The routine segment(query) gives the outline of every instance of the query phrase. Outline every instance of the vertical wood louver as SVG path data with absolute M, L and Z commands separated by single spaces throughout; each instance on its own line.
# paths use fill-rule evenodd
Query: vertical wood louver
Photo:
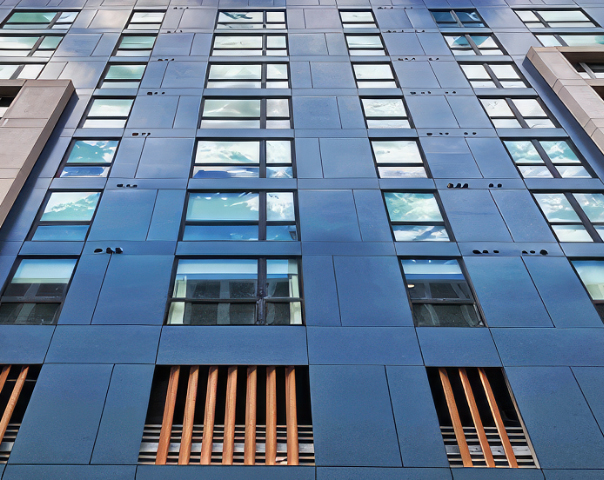
M 0 366 L 0 463 L 6 463 L 10 454 L 14 443 L 26 408 L 29 402 L 37 376 L 39 371 L 38 367 L 10 365 Z
M 509 388 L 501 370 L 494 368 L 428 368 L 428 374 L 448 458 L 452 467 L 484 467 L 533 468 L 537 467 L 536 459 Z
M 314 452 L 307 368 L 290 366 L 173 366 L 157 368 L 138 463 L 193 465 L 223 464 L 268 465 L 314 465 Z

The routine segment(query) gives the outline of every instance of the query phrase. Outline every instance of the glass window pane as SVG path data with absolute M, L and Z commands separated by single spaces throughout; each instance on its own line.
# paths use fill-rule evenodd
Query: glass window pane
M 491 36 L 487 36 L 471 35 L 472 40 L 475 42 L 479 49 L 483 49 L 498 48 L 497 44 L 495 42 Z
M 516 71 L 513 66 L 509 65 L 497 64 L 491 64 L 490 67 L 495 74 L 499 79 L 506 79 L 521 78 Z
M 89 227 L 89 225 L 41 225 L 37 227 L 32 239 L 34 241 L 84 241 L 86 237 Z
M 268 225 L 266 228 L 266 240 L 271 241 L 297 241 L 298 239 L 297 229 L 295 225 Z
M 193 171 L 193 178 L 238 178 L 242 177 L 249 178 L 259 178 L 259 167 L 250 167 L 228 166 L 226 167 L 195 167 Z
M 537 100 L 533 99 L 511 99 L 520 112 L 524 117 L 545 117 L 546 115 L 543 109 L 539 104 Z
M 291 141 L 268 140 L 266 143 L 266 162 L 269 164 L 291 164 Z
M 604 300 L 604 262 L 595 260 L 576 261 L 576 260 L 571 262 L 577 271 L 578 275 L 588 291 L 593 300 Z
M 36 37 L 38 36 L 30 37 L 5 36 L 0 38 L 0 49 L 5 49 L 28 50 L 32 48 L 40 37 Z
M 371 141 L 374 153 L 377 163 L 422 163 L 422 160 L 417 143 L 414 141 Z
M 286 37 L 282 35 L 269 35 L 266 40 L 267 44 L 267 48 L 276 49 L 281 49 L 286 48 Z
M 424 167 L 378 167 L 378 171 L 380 178 L 427 178 L 427 174 Z
M 9 19 L 6 23 L 28 23 L 41 24 L 50 23 L 55 17 L 57 12 L 15 12 Z
M 491 117 L 515 117 L 512 111 L 507 103 L 504 99 L 480 99 L 487 113 Z
M 464 72 L 468 78 L 475 79 L 489 79 L 491 78 L 487 71 L 483 65 L 478 65 L 462 64 L 461 67 Z
M 560 36 L 568 46 L 579 46 L 600 45 L 604 44 L 604 35 L 560 35 Z
M 541 146 L 544 148 L 547 154 L 554 164 L 563 163 L 580 163 L 580 161 L 567 142 L 563 140 L 557 141 L 540 141 Z
M 561 46 L 561 44 L 554 35 L 537 35 L 537 37 L 542 44 L 542 45 L 547 47 L 554 46 Z
M 239 65 L 215 64 L 210 66 L 209 79 L 261 79 L 262 75 L 261 69 L 261 65 Z
M 289 118 L 289 99 L 267 99 L 266 101 L 267 117 L 276 117 Z
M 557 169 L 560 174 L 562 178 L 593 178 L 590 174 L 584 167 L 580 166 L 557 166 Z
M 98 98 L 95 99 L 89 112 L 89 116 L 94 117 L 126 117 L 129 113 L 134 100 L 131 99 L 102 99 Z
M 282 79 L 288 79 L 287 64 L 267 64 L 267 79 L 273 80 Z
M 389 120 L 367 120 L 367 127 L 371 129 L 372 128 L 410 128 L 410 123 L 406 120 L 399 120 L 391 119 Z
M 396 192 L 385 192 L 386 204 L 391 221 L 397 221 L 414 222 L 418 221 L 425 222 L 433 221 L 440 222 L 443 220 L 437 203 L 433 194 L 406 193 Z
M 243 49 L 262 49 L 262 36 L 248 36 L 244 35 L 238 36 L 224 36 L 220 35 L 215 37 L 214 42 L 214 48 Z
M 266 178 L 294 178 L 293 173 L 293 169 L 290 167 L 267 167 L 266 172 Z
M 274 23 L 284 23 L 285 21 L 285 12 L 275 12 L 269 11 L 267 12 L 266 13 L 266 18 L 267 22 Z
M 527 10 L 517 10 L 516 12 L 523 22 L 538 22 L 539 20 L 537 16 L 531 11 Z
M 161 23 L 164 18 L 164 12 L 135 12 L 132 17 L 131 23 Z
M 425 304 L 413 304 L 413 314 L 416 326 L 421 327 L 429 327 L 433 326 L 444 327 L 472 327 L 481 326 L 482 322 L 476 312 L 474 305 L 447 305 Z
M 83 166 L 75 166 L 71 167 L 67 166 L 63 168 L 60 174 L 60 178 L 71 177 L 107 177 L 109 171 L 109 167 Z
M 38 48 L 41 49 L 54 49 L 58 46 L 61 41 L 62 37 L 58 36 L 46 36 Z
M 537 150 L 530 141 L 504 141 L 505 144 L 513 159 L 517 163 L 525 163 L 542 164 L 544 163 Z
M 219 12 L 218 22 L 223 23 L 263 23 L 263 12 L 259 11 L 253 12 L 238 12 L 235 11 L 231 12 Z
M 5 65 L 0 65 L 0 79 L 10 79 L 15 72 L 16 72 L 19 67 L 19 65 L 3 64 Z
M 521 126 L 517 119 L 492 119 L 495 128 L 521 128 Z
M 204 105 L 203 117 L 247 117 L 256 118 L 260 116 L 260 100 L 223 99 L 218 100 L 206 99 Z
M 456 23 L 455 19 L 450 11 L 434 11 L 432 12 L 431 12 L 436 22 L 441 23 Z
M 179 259 L 173 295 L 174 298 L 254 298 L 256 294 L 257 270 L 257 260 L 253 259 Z
M 183 237 L 183 241 L 258 241 L 258 225 L 186 225 L 184 230 Z
M 374 21 L 373 17 L 372 12 L 364 11 L 355 11 L 357 12 L 349 11 L 341 11 L 340 14 L 342 22 L 371 23 Z
M 240 193 L 190 193 L 186 217 L 187 221 L 258 221 L 259 217 L 259 201 L 257 193 L 242 192 Z
M 518 166 L 519 170 L 524 178 L 553 178 L 552 174 L 546 166 Z
M 346 37 L 347 43 L 350 48 L 383 48 L 383 45 L 380 36 L 376 35 L 347 35 Z
M 535 197 L 546 217 L 549 222 L 575 222 L 580 223 L 580 219 L 564 195 L 565 194 L 534 194 Z
M 575 193 L 573 195 L 591 222 L 604 222 L 604 195 L 599 193 Z
M 291 192 L 269 192 L 266 194 L 267 214 L 267 221 L 295 221 L 293 193 Z
M 122 38 L 119 48 L 134 49 L 152 49 L 156 36 L 129 35 Z
M 424 277 L 427 275 L 432 275 L 439 276 L 443 278 L 458 279 L 464 279 L 461 269 L 457 260 L 451 259 L 442 260 L 440 259 L 402 259 L 401 262 L 404 272 L 406 276 L 413 275 L 420 275 Z
M 50 197 L 46 205 L 40 221 L 90 221 L 93 216 L 100 197 L 100 192 L 53 192 Z
M 449 237 L 445 227 L 444 226 L 422 225 L 393 225 L 393 230 L 395 239 L 397 242 L 420 241 L 450 241 Z
M 481 22 L 481 20 L 476 11 L 462 11 L 456 10 L 455 12 L 462 23 L 470 23 Z
M 593 240 L 583 225 L 553 225 L 552 228 L 560 242 L 592 242 Z
M 74 144 L 67 161 L 68 164 L 73 163 L 108 164 L 112 162 L 119 142 L 115 140 L 77 140 Z
M 581 11 L 577 10 L 539 10 L 538 12 L 541 16 L 546 22 L 567 21 L 590 21 Z
M 355 76 L 358 80 L 369 79 L 393 79 L 393 76 L 391 68 L 389 65 L 381 64 L 355 64 L 353 65 Z
M 362 101 L 366 117 L 406 117 L 406 111 L 402 99 L 385 99 L 363 98 Z
M 298 264 L 296 260 L 290 259 L 267 259 L 266 263 L 267 271 L 267 289 L 266 296 L 272 298 L 300 297 L 298 278 Z
M 19 265 L 11 281 L 11 284 L 67 284 L 71 277 L 76 264 L 76 259 L 23 259 Z
M 110 80 L 114 79 L 121 80 L 138 80 L 142 79 L 143 74 L 145 70 L 145 65 L 111 65 L 105 77 L 105 78 Z
M 207 141 L 206 141 L 199 141 L 197 145 L 197 150 L 195 163 L 246 163 L 259 164 L 259 158 L 260 142 L 254 142 Z

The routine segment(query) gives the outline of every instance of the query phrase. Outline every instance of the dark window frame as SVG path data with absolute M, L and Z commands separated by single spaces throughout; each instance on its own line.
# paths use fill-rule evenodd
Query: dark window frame
M 133 62 L 122 61 L 118 62 L 107 62 L 96 88 L 99 89 L 103 89 L 103 85 L 105 82 L 109 83 L 113 83 L 127 81 L 138 82 L 137 90 L 139 88 L 148 66 L 148 62 Z M 146 66 L 140 80 L 122 79 L 107 79 L 105 78 L 109 71 L 112 66 L 140 66 L 142 65 Z M 121 88 L 135 88 L 133 87 L 118 87 Z
M 504 87 L 501 82 L 502 81 L 491 68 L 492 65 L 502 65 L 511 66 L 518 75 L 518 79 L 515 78 L 503 79 L 503 81 L 512 81 L 521 82 L 524 84 L 524 88 L 530 88 L 530 85 L 522 73 L 518 68 L 514 62 L 472 62 L 459 60 L 460 67 L 465 76 L 472 87 L 473 88 L 490 88 L 488 87 L 474 87 L 471 82 L 482 80 L 489 81 L 485 79 L 471 79 L 460 65 L 479 65 L 485 68 L 496 88 L 501 89 L 511 88 L 509 87 Z M 513 88 L 523 88 L 521 87 L 510 87 Z
M 219 62 L 208 62 L 208 65 L 206 69 L 206 79 L 204 85 L 206 89 L 222 88 L 224 87 L 215 86 L 209 87 L 208 84 L 210 81 L 219 83 L 226 82 L 260 82 L 260 89 L 274 90 L 274 87 L 267 87 L 267 82 L 274 81 L 287 82 L 288 86 L 286 87 L 276 87 L 279 88 L 291 89 L 291 72 L 289 62 L 277 61 L 273 62 L 269 61 L 253 62 L 229 62 L 221 61 Z M 261 65 L 261 76 L 260 80 L 252 79 L 248 80 L 221 78 L 223 79 L 210 79 L 211 67 L 215 65 Z M 273 64 L 286 65 L 288 78 L 285 80 L 269 80 L 267 77 L 268 64 Z M 252 88 L 250 87 L 227 87 L 230 88 Z
M 485 54 L 482 51 L 472 38 L 473 35 L 478 36 L 486 36 L 492 39 L 501 53 L 501 55 L 494 54 L 499 57 L 508 55 L 506 50 L 497 38 L 495 34 L 491 33 L 480 34 L 476 33 L 460 33 L 458 34 L 445 34 L 444 37 L 465 37 L 470 47 L 474 52 L 474 56 L 458 55 L 455 54 L 456 51 L 469 50 L 467 49 L 455 48 L 447 43 L 448 47 L 456 58 L 484 56 L 493 56 L 490 52 L 495 49 L 487 49 Z
M 379 169 L 381 167 L 422 167 L 426 173 L 426 178 L 433 178 L 430 168 L 426 159 L 425 154 L 417 137 L 374 137 L 370 137 L 369 139 L 376 172 L 378 178 L 407 178 L 405 177 L 381 177 Z M 421 164 L 417 162 L 411 163 L 407 162 L 407 163 L 398 162 L 394 163 L 382 163 L 378 162 L 373 146 L 373 141 L 382 142 L 412 141 L 417 145 L 421 160 Z
M 285 8 L 271 9 L 258 9 L 254 7 L 246 8 L 237 7 L 230 9 L 219 9 L 217 13 L 214 29 L 222 33 L 222 32 L 230 30 L 232 31 L 245 30 L 263 31 L 270 30 L 285 30 L 288 28 L 287 21 L 287 11 Z M 262 23 L 258 22 L 220 22 L 219 19 L 221 13 L 227 13 L 238 12 L 250 12 L 252 13 L 263 12 L 263 19 Z M 282 22 L 269 22 L 267 19 L 267 13 L 284 13 L 284 19 L 283 23 L 285 27 L 281 29 L 273 28 L 275 29 L 267 28 L 267 25 L 275 24 L 278 25 Z M 262 28 L 248 28 L 240 27 L 232 29 L 226 28 L 220 28 L 219 25 L 228 25 L 232 23 L 236 25 L 262 25 Z
M 25 57 L 40 58 L 50 58 L 56 50 L 60 45 L 65 35 L 65 32 L 48 34 L 44 33 L 31 35 L 23 34 L 5 34 L 0 32 L 0 38 L 9 37 L 21 37 L 34 36 L 38 38 L 34 45 L 30 49 L 28 53 Z M 43 42 L 47 37 L 60 37 L 61 39 L 56 47 L 50 48 L 39 48 Z M 44 56 L 36 56 L 33 54 L 39 51 L 42 52 L 49 52 L 48 57 Z M 1 52 L 9 49 L 4 49 L 0 49 L 0 55 L 1 57 Z M 22 50 L 20 49 L 11 49 L 10 50 Z M 10 33 L 10 30 L 6 31 Z
M 344 33 L 345 41 L 349 57 L 371 57 L 375 56 L 382 57 L 388 57 L 389 53 L 383 38 L 381 32 L 371 33 L 354 33 L 350 32 L 348 33 Z M 380 48 L 370 49 L 363 47 L 355 47 L 351 48 L 347 39 L 350 36 L 354 36 L 379 37 L 382 47 Z M 368 50 L 383 51 L 383 53 L 370 53 L 359 55 L 350 52 L 359 51 L 360 50 Z
M 388 61 L 384 62 L 369 62 L 351 61 L 351 64 L 354 78 L 355 78 L 356 87 L 364 89 L 369 88 L 385 88 L 383 87 L 359 86 L 359 81 L 364 82 L 376 83 L 392 81 L 395 83 L 395 86 L 390 88 L 400 88 L 400 84 L 391 62 Z M 359 80 L 356 75 L 354 67 L 356 65 L 385 65 L 389 66 L 392 75 L 392 79 L 363 79 Z
M 15 14 L 20 13 L 48 13 L 55 12 L 55 16 L 48 24 L 36 23 L 9 23 L 13 25 L 23 25 L 23 27 L 15 30 L 45 30 L 52 29 L 56 24 L 65 25 L 64 30 L 68 30 L 76 20 L 80 12 L 79 10 L 72 10 L 68 9 L 64 10 L 25 10 L 17 9 L 12 11 L 10 15 L 1 23 L 0 29 L 5 29 L 5 27 L 9 22 L 10 18 Z M 68 23 L 64 22 L 58 23 L 60 18 L 63 13 L 76 13 L 76 16 L 72 22 Z M 41 25 L 47 25 L 42 28 Z
M 102 178 L 108 178 L 111 172 L 112 167 L 120 147 L 122 138 L 120 137 L 102 137 L 97 138 L 87 137 L 73 137 L 60 163 L 54 178 L 62 178 L 60 175 L 64 168 L 72 166 L 75 167 L 88 167 L 92 166 L 107 167 L 108 169 L 107 176 Z M 78 141 L 117 141 L 118 143 L 116 150 L 111 163 L 105 164 L 77 163 L 72 163 L 68 164 L 67 162 L 75 146 Z M 81 178 L 80 176 L 75 178 Z
M 229 127 L 229 129 L 236 129 L 241 128 L 253 131 L 260 129 L 273 129 L 282 130 L 293 129 L 293 119 L 292 96 L 260 97 L 243 96 L 231 97 L 226 97 L 222 96 L 218 97 L 209 97 L 204 95 L 201 103 L 199 116 L 198 129 L 208 128 L 212 129 L 217 127 L 202 127 L 200 123 L 204 120 L 243 121 L 259 121 L 259 128 L 243 127 Z M 260 100 L 260 113 L 259 117 L 204 117 L 205 104 L 207 100 Z M 288 109 L 289 117 L 267 117 L 267 111 L 266 100 L 279 100 L 288 99 Z M 281 128 L 267 127 L 267 121 L 280 121 L 288 120 L 291 125 L 287 128 Z
M 394 95 L 381 95 L 379 96 L 362 94 L 359 97 L 361 108 L 365 123 L 367 129 L 383 129 L 378 127 L 369 127 L 368 120 L 403 120 L 409 123 L 409 127 L 389 127 L 392 128 L 414 129 L 415 127 L 413 122 L 404 96 L 400 95 L 398 96 Z M 377 100 L 388 99 L 392 99 L 401 100 L 406 113 L 406 117 L 400 117 L 368 116 L 367 117 L 362 99 L 373 99 Z
M 16 65 L 17 69 L 13 73 L 9 79 L 3 79 L 5 80 L 9 80 L 22 79 L 18 77 L 22 72 L 26 66 L 33 65 L 39 65 L 42 67 L 36 78 L 37 79 L 42 72 L 47 63 L 31 63 L 9 62 L 2 62 L 1 65 Z
M 350 29 L 359 28 L 363 29 L 368 28 L 379 28 L 379 26 L 375 14 L 371 8 L 367 9 L 359 9 L 343 8 L 339 8 L 338 11 L 341 24 L 343 29 Z M 373 20 L 374 26 L 370 27 L 359 27 L 355 26 L 355 22 L 344 22 L 341 16 L 341 12 L 349 12 L 353 13 L 358 12 L 367 13 L 371 13 Z M 366 22 L 357 22 L 360 23 L 368 23 Z
M 457 8 L 453 9 L 429 9 L 433 19 L 439 28 L 488 28 L 487 24 L 479 13 L 476 8 Z M 450 23 L 450 25 L 440 25 L 436 19 L 433 14 L 435 12 L 446 12 L 451 14 L 453 18 L 455 23 L 451 22 L 443 22 L 447 24 Z M 467 26 L 459 17 L 458 12 L 473 13 L 480 19 L 476 22 L 470 22 Z M 482 23 L 482 26 L 475 26 L 479 23 Z
M 92 96 L 83 116 L 78 128 L 94 128 L 96 129 L 101 128 L 105 129 L 106 128 L 115 129 L 113 128 L 125 129 L 134 105 L 136 97 L 131 95 L 125 96 L 113 95 L 115 96 L 96 95 L 98 96 Z M 133 101 L 127 116 L 90 116 L 90 112 L 96 100 L 125 100 L 125 99 Z M 84 127 L 84 125 L 87 120 L 124 120 L 124 127 Z
M 481 96 L 477 97 L 479 101 L 483 99 L 488 100 L 504 100 L 513 113 L 515 119 L 520 124 L 519 128 L 531 130 L 539 130 L 542 128 L 531 128 L 526 120 L 547 118 L 552 123 L 553 127 L 545 127 L 548 128 L 561 128 L 560 124 L 556 118 L 547 107 L 540 97 L 536 96 L 530 97 L 521 97 L 500 95 L 502 96 Z M 539 105 L 546 115 L 546 117 L 534 116 L 523 116 L 512 100 L 535 100 Z M 508 120 L 513 117 L 497 116 L 491 116 L 481 102 L 480 102 L 486 115 L 490 120 L 496 130 L 500 129 L 507 130 L 507 128 L 495 126 L 494 120 L 504 119 Z
M 239 56 L 245 56 L 245 54 L 237 55 L 220 55 L 220 52 L 225 51 L 230 51 L 241 50 L 245 52 L 247 50 L 252 51 L 261 50 L 261 55 L 254 55 L 249 58 L 259 58 L 266 57 L 277 58 L 289 55 L 289 42 L 288 35 L 283 33 L 268 33 L 263 30 L 243 31 L 232 30 L 232 31 L 221 31 L 213 36 L 210 52 L 210 57 L 218 57 L 223 56 L 231 58 L 235 58 Z M 220 48 L 216 49 L 215 44 L 216 38 L 221 37 L 238 37 L 241 36 L 262 36 L 262 47 L 259 49 L 251 48 L 247 49 L 239 48 Z M 285 47 L 279 48 L 268 47 L 268 36 L 279 36 L 285 38 Z M 268 52 L 276 50 L 285 50 L 285 55 L 269 55 Z
M 126 32 L 146 30 L 151 31 L 156 31 L 160 29 L 162 25 L 165 20 L 165 16 L 168 10 L 162 9 L 153 9 L 143 8 L 141 9 L 135 9 L 132 11 L 124 28 L 125 33 Z M 136 13 L 163 13 L 164 17 L 161 22 L 159 27 L 139 28 L 131 28 L 131 23 L 133 18 Z M 136 23 L 133 25 L 155 25 L 155 23 L 147 22 L 142 23 Z

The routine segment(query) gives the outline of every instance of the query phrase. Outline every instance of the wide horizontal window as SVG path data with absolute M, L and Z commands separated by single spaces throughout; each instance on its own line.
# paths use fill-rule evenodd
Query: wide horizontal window
M 549 117 L 539 100 L 532 98 L 481 98 L 480 100 L 487 114 L 490 118 L 495 128 L 556 128 L 556 126 Z
M 150 55 L 157 37 L 154 35 L 122 35 L 115 53 L 116 56 L 128 56 L 132 57 L 139 56 L 148 56 Z
M 234 141 L 214 140 L 198 140 L 193 170 L 192 178 L 225 178 L 244 177 L 277 178 L 294 178 L 292 144 L 291 140 Z
M 159 30 L 166 14 L 162 11 L 134 11 L 130 19 L 126 28 L 129 30 Z
M 377 168 L 379 178 L 426 178 L 428 175 L 416 140 L 372 140 L 371 144 Z
M 435 195 L 431 193 L 385 192 L 384 197 L 395 241 L 450 241 L 449 235 L 439 206 Z
M 289 88 L 289 81 L 288 64 L 284 63 L 276 64 L 211 64 L 209 68 L 206 88 Z
M 238 30 L 243 29 L 286 29 L 286 18 L 285 11 L 220 11 L 218 15 L 216 29 L 234 29 Z
M 0 79 L 37 79 L 46 64 L 8 64 L 0 64 Z
M 221 465 L 221 475 L 229 476 L 227 465 L 314 465 L 314 450 L 308 366 L 266 366 L 188 365 L 184 366 L 157 366 L 153 380 L 139 458 L 140 464 L 169 465 Z M 274 477 L 269 474 L 260 474 L 261 478 Z
M 69 152 L 59 170 L 58 176 L 62 178 L 73 177 L 107 177 L 117 149 L 119 142 L 118 140 L 76 140 L 73 143 Z
M 473 88 L 526 88 L 527 86 L 517 69 L 513 64 L 495 63 L 486 63 L 482 64 L 476 63 L 459 64 Z
M 343 29 L 357 28 L 377 28 L 377 23 L 374 15 L 371 10 L 341 10 L 339 11 Z
M 413 312 L 415 326 L 466 327 L 484 326 L 477 309 L 473 294 L 461 268 L 459 261 L 454 259 L 402 259 L 401 261 L 407 289 Z
M 0 299 L 0 324 L 19 324 L 48 325 L 56 323 L 60 309 L 68 288 L 77 260 L 73 258 L 26 258 L 17 260 L 12 276 Z
M 143 76 L 146 68 L 146 64 L 110 64 L 105 73 L 100 83 L 99 88 L 139 88 Z
M 397 85 L 391 65 L 387 63 L 372 64 L 366 63 L 353 63 L 353 69 L 358 89 L 359 88 L 397 88 Z
M 19 29 L 23 30 L 30 29 L 47 29 L 64 30 L 69 29 L 79 12 L 35 11 L 15 11 L 2 26 L 3 29 Z
M 178 260 L 173 292 L 170 301 L 167 324 L 176 325 L 302 325 L 302 304 L 297 259 L 250 259 L 240 258 L 238 259 L 182 259 Z
M 555 34 L 551 35 L 536 35 L 539 41 L 546 47 L 557 46 L 568 46 L 572 47 L 577 46 L 597 46 L 604 45 L 604 35 L 600 34 Z
M 516 13 L 527 27 L 531 29 L 556 28 L 592 28 L 597 26 L 583 11 L 576 9 L 552 10 L 516 10 Z
M 599 79 L 604 78 L 604 63 L 579 62 L 573 65 L 581 77 L 587 79 Z
M 24 36 L 12 35 L 2 35 L 0 38 L 0 56 L 23 57 L 38 57 L 47 58 L 51 57 L 63 38 L 61 35 Z
M 504 55 L 503 49 L 497 42 L 493 36 L 487 35 L 466 34 L 464 35 L 445 35 L 445 39 L 454 55 L 460 56 L 491 55 Z
M 455 28 L 459 27 L 474 28 L 480 28 L 486 26 L 478 13 L 475 9 L 465 10 L 467 9 L 453 9 L 451 10 L 435 10 L 431 11 L 433 17 L 440 29 L 441 28 Z
M 207 98 L 203 102 L 200 128 L 259 128 L 276 129 L 291 128 L 289 99 L 285 98 L 253 99 L 243 99 L 235 98 L 221 99 Z
M 215 35 L 211 55 L 216 56 L 240 56 L 244 57 L 251 56 L 288 56 L 286 35 L 259 35 Z
M 410 128 L 410 124 L 405 106 L 401 98 L 361 98 L 361 102 L 367 128 Z
M 347 34 L 345 36 L 350 56 L 363 56 L 386 55 L 386 50 L 380 35 L 357 35 Z
M 591 174 L 581 162 L 576 151 L 567 140 L 505 140 L 504 143 L 519 171 L 524 178 L 592 178 Z
M 602 242 L 604 237 L 604 194 L 600 193 L 566 193 L 535 193 L 534 196 L 543 214 L 549 223 L 559 242 Z
M 196 192 L 189 194 L 183 240 L 196 241 L 243 240 L 295 241 L 299 239 L 296 223 L 294 196 L 293 192 Z
M 82 128 L 124 128 L 131 110 L 134 100 L 133 98 L 94 98 L 86 117 L 82 124 Z

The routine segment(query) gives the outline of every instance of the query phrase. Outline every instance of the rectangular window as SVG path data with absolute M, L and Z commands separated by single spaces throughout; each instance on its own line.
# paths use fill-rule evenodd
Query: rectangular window
M 476 63 L 463 63 L 459 65 L 473 88 L 525 88 L 528 86 L 513 63 L 486 63 L 482 64 Z
M 127 56 L 131 57 L 142 56 L 149 56 L 151 53 L 157 37 L 154 35 L 123 35 L 118 44 L 115 54 L 117 56 Z
M 599 79 L 604 78 L 604 64 L 600 63 L 591 63 L 581 62 L 573 65 L 581 77 L 587 79 Z
M 6 464 L 8 460 L 33 391 L 40 370 L 40 366 L 12 365 L 2 365 L 0 368 L 0 416 L 3 422 L 0 432 L 0 464 Z
M 134 100 L 133 98 L 94 98 L 89 109 L 86 117 L 82 124 L 82 128 L 125 128 L 127 120 L 131 110 Z
M 61 178 L 76 177 L 107 177 L 117 149 L 119 144 L 119 140 L 76 140 L 72 144 L 65 159 L 62 163 L 57 176 Z
M 48 195 L 37 217 L 29 239 L 36 241 L 85 241 L 100 198 L 101 192 L 69 191 L 52 191 Z
M 13 268 L 12 276 L 0 299 L 0 324 L 35 325 L 51 325 L 56 323 L 62 303 L 67 292 L 77 260 L 73 258 L 24 258 L 18 260 Z
M 555 124 L 549 117 L 541 103 L 538 99 L 532 98 L 479 98 L 487 114 L 496 128 L 556 128 Z
M 450 241 L 450 237 L 439 205 L 435 194 L 431 193 L 389 192 L 384 192 L 384 197 L 394 238 L 398 242 L 421 241 Z
M 172 465 L 314 465 L 314 451 L 308 367 L 300 366 L 156 366 L 140 451 L 139 460 L 140 464 Z
M 277 35 L 259 34 L 257 35 L 215 35 L 211 55 L 218 56 L 288 56 L 287 35 Z
M 566 140 L 537 140 L 504 140 L 504 144 L 523 178 L 592 178 L 593 176 L 582 163 L 576 149 Z
M 299 241 L 296 219 L 294 196 L 294 192 L 189 192 L 183 236 L 184 241 L 258 240 L 281 241 Z
M 528 436 L 502 369 L 498 368 L 484 368 L 428 367 L 427 372 L 450 467 L 528 468 L 539 468 Z
M 211 64 L 208 70 L 208 78 L 206 88 L 290 88 L 289 81 L 288 64 L 283 63 L 263 64 Z
M 159 30 L 164 19 L 165 15 L 165 11 L 134 11 L 127 25 L 126 29 L 131 30 Z
M 227 29 L 234 29 L 238 30 L 245 29 L 286 29 L 286 20 L 285 11 L 219 11 L 216 28 L 220 30 Z
M 37 79 L 46 64 L 8 64 L 0 64 L 0 79 Z
M 363 56 L 386 55 L 386 50 L 380 35 L 366 35 L 346 34 L 345 36 L 350 56 Z
M 367 128 L 411 128 L 407 112 L 402 98 L 361 98 L 362 108 L 366 123 Z
M 600 34 L 552 34 L 548 35 L 536 35 L 537 39 L 546 47 L 557 46 L 568 46 L 572 47 L 577 46 L 597 46 L 604 45 L 604 35 Z
M 578 275 L 589 295 L 601 319 L 604 320 L 604 260 L 572 260 L 571 262 Z
M 358 28 L 378 28 L 376 20 L 372 10 L 340 10 L 339 12 L 343 28 L 345 29 Z
M 473 28 L 481 28 L 486 26 L 477 11 L 473 9 L 456 9 L 452 10 L 446 10 L 430 11 L 439 28 L 456 28 L 460 27 Z
M 9 57 L 38 57 L 47 58 L 51 57 L 64 36 L 58 35 L 26 36 L 18 35 L 4 35 L 0 37 L 0 56 Z
M 417 141 L 413 140 L 370 140 L 379 178 L 427 178 L 428 176 Z
M 559 242 L 594 242 L 601 243 L 604 236 L 604 194 L 600 193 L 535 193 L 534 196 L 543 214 L 549 223 Z
M 514 10 L 525 25 L 530 29 L 557 28 L 593 28 L 598 26 L 581 10 L 575 9 L 549 10 Z
M 408 294 L 412 307 L 415 327 L 475 327 L 484 326 L 476 305 L 472 291 L 464 275 L 459 261 L 454 259 L 402 259 L 401 263 Z
M 107 69 L 99 85 L 99 88 L 139 88 L 143 76 L 146 68 L 146 64 L 110 64 Z
M 392 67 L 390 63 L 377 64 L 359 63 L 353 63 L 353 69 L 358 89 L 359 88 L 397 88 L 397 85 Z
M 293 146 L 291 140 L 232 141 L 215 140 L 198 140 L 193 170 L 192 178 L 229 178 L 240 177 L 263 178 L 295 178 L 293 166 Z
M 302 303 L 299 279 L 299 264 L 297 259 L 276 259 L 256 258 L 214 259 L 178 259 L 172 296 L 169 300 L 169 310 L 166 324 L 172 325 L 302 325 Z
M 496 40 L 494 36 L 490 35 L 465 34 L 463 35 L 445 35 L 444 37 L 454 55 L 462 56 L 489 55 L 504 55 L 504 51 L 503 49 Z
M 65 30 L 69 29 L 79 13 L 74 11 L 69 12 L 45 11 L 15 11 L 4 23 L 2 29 L 17 29 L 21 30 L 34 29 L 46 29 Z
M 207 98 L 203 100 L 201 121 L 200 128 L 238 128 L 287 129 L 291 128 L 290 111 L 290 101 L 286 98 L 252 99 L 240 99 L 236 98 L 220 99 Z

